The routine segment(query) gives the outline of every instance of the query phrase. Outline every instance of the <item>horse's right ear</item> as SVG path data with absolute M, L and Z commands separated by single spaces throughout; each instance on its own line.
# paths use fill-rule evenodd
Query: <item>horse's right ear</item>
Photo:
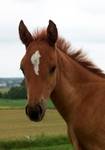
M 23 21 L 21 20 L 19 24 L 19 34 L 20 38 L 23 43 L 24 45 L 25 43 L 26 48 L 30 43 L 31 41 L 32 43 L 33 39 L 33 38 L 31 34 L 28 30 Z
M 57 28 L 55 24 L 52 20 L 49 20 L 49 24 L 47 28 L 47 35 L 48 43 L 52 46 L 54 46 L 56 42 L 58 37 L 58 33 Z

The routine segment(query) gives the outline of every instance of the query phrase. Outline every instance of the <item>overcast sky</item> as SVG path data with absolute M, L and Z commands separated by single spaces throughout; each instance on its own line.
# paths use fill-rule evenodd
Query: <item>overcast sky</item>
M 51 19 L 55 22 L 58 28 L 59 34 L 65 38 L 67 40 L 71 42 L 72 46 L 76 48 L 76 49 L 80 48 L 84 48 L 83 49 L 91 59 L 96 64 L 105 71 L 105 0 L 49 0 L 4 0 L 0 2 L 0 77 L 22 77 L 22 74 L 19 68 L 20 61 L 25 52 L 25 48 L 21 43 L 19 39 L 18 32 L 18 25 L 21 19 L 23 19 L 29 30 L 32 32 L 37 28 L 43 27 L 47 27 L 48 23 L 48 20 Z

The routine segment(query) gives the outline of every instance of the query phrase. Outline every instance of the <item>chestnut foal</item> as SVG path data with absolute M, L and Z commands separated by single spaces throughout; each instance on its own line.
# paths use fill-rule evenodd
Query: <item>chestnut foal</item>
M 46 107 L 45 105 L 48 98 L 50 96 L 57 109 L 64 119 L 67 125 L 69 138 L 73 145 L 75 150 L 105 150 L 105 75 L 91 62 L 83 55 L 81 51 L 73 52 L 70 45 L 63 39 L 58 36 L 58 31 L 56 26 L 53 21 L 49 20 L 49 24 L 46 30 L 45 29 L 33 34 L 33 37 L 23 22 L 24 21 L 20 21 L 19 28 L 19 32 L 20 38 L 26 48 L 26 52 L 21 62 L 21 69 L 25 77 L 26 84 L 27 90 L 27 95 L 28 103 L 26 107 L 26 113 L 32 121 L 41 121 L 45 113 Z

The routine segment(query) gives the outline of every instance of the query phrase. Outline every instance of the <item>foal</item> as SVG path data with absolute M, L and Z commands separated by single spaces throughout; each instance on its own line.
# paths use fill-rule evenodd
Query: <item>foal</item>
M 48 98 L 50 96 L 57 109 L 64 119 L 67 125 L 68 129 L 68 133 L 70 140 L 74 146 L 74 150 L 105 150 L 105 75 L 92 63 L 86 59 L 83 55 L 81 51 L 75 52 L 71 51 L 70 45 L 64 40 L 58 36 L 57 26 L 50 20 L 47 29 L 36 33 L 32 36 L 23 22 L 22 20 L 19 25 L 19 32 L 20 38 L 26 48 L 26 52 L 21 62 L 21 70 L 23 71 L 25 78 L 27 90 L 27 95 L 28 103 L 26 107 L 26 113 L 32 121 L 38 121 L 42 120 L 46 109 L 45 105 Z M 68 55 L 68 49 L 70 53 Z

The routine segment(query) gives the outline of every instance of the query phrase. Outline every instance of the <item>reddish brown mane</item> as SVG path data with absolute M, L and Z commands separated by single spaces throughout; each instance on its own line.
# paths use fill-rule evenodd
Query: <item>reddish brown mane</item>
M 85 53 L 84 55 L 81 49 L 77 51 L 73 51 L 71 47 L 70 43 L 66 42 L 65 39 L 64 39 L 60 37 L 59 37 L 56 44 L 57 48 L 58 48 L 68 55 L 74 60 L 85 68 L 101 77 L 105 78 L 105 74 L 103 73 L 101 69 L 100 69 L 89 60 L 87 59 Z M 38 29 L 36 33 L 35 31 L 33 35 L 34 40 L 40 40 L 38 41 L 45 40 L 46 42 L 47 38 L 47 34 L 45 29 L 40 30 L 38 32 Z
M 45 40 L 46 42 L 47 38 L 47 33 L 45 29 L 41 29 L 43 30 L 38 30 L 33 33 L 33 36 L 34 40 L 38 40 L 36 41 L 40 40 L 39 41 Z

